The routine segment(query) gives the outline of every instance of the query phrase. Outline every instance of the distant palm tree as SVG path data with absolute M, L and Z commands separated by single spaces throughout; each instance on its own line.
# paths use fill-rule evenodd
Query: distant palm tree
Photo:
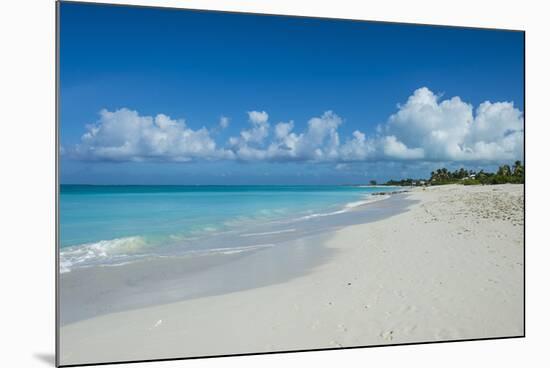
M 519 177 L 523 176 L 524 172 L 524 168 L 521 163 L 521 161 L 517 160 L 519 161 L 515 161 L 513 168 L 513 175 Z
M 512 172 L 512 170 L 510 170 L 510 166 L 508 165 L 503 165 L 498 168 L 497 175 L 504 176 L 509 176 Z

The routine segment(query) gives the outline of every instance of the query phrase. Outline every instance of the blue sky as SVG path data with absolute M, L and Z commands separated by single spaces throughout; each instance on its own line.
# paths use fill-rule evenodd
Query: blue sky
M 60 50 L 60 129 L 62 150 L 61 183 L 178 184 L 267 184 L 271 183 L 320 184 L 355 183 L 408 176 L 425 176 L 437 166 L 489 167 L 523 157 L 523 33 L 518 32 L 222 13 L 61 3 Z

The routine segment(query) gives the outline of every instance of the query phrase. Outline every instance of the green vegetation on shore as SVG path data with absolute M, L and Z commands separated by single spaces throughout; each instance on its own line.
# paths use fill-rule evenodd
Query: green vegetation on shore
M 430 185 L 460 184 L 467 185 L 477 185 L 481 184 L 486 185 L 512 183 L 517 184 L 524 183 L 525 179 L 525 169 L 521 161 L 516 161 L 512 167 L 508 165 L 503 165 L 499 167 L 496 173 L 486 172 L 483 170 L 476 172 L 472 170 L 468 170 L 461 168 L 452 172 L 445 168 L 441 168 L 431 172 L 430 179 L 413 179 L 409 178 L 400 180 L 388 180 L 385 185 L 415 186 Z

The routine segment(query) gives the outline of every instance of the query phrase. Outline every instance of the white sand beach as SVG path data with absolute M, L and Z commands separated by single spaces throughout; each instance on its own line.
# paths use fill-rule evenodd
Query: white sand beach
M 435 341 L 523 335 L 523 256 L 524 238 L 523 185 L 466 186 L 451 185 L 438 187 L 417 188 L 402 196 L 412 201 L 407 211 L 373 222 L 345 227 L 331 234 L 324 245 L 332 252 L 329 258 L 308 272 L 285 281 L 260 287 L 104 315 L 63 326 L 60 331 L 61 364 L 69 364 L 201 356 Z

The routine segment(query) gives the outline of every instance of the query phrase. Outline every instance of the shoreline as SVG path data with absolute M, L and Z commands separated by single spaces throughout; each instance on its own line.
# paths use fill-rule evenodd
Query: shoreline
M 240 248 L 228 247 L 226 252 L 196 254 L 145 259 L 115 266 L 97 266 L 78 269 L 62 274 L 60 284 L 61 326 L 110 313 L 136 309 L 161 304 L 223 294 L 285 282 L 308 273 L 320 264 L 330 260 L 331 253 L 324 245 L 334 232 L 344 227 L 359 223 L 369 223 L 405 211 L 409 203 L 405 198 L 397 198 L 394 193 L 383 198 L 376 196 L 360 202 L 335 216 L 330 213 L 325 216 L 313 217 L 306 222 L 312 229 L 296 236 L 297 231 L 281 231 L 238 234 L 238 240 L 247 242 L 252 235 L 263 244 Z M 87 285 L 84 291 L 80 285 Z
M 374 195 L 381 189 L 366 188 L 350 191 L 345 186 L 327 186 L 327 190 L 319 190 L 319 186 L 304 186 L 299 190 L 295 190 L 296 186 L 264 186 L 269 189 L 260 189 L 256 186 L 215 187 L 233 189 L 222 191 L 212 190 L 212 187 L 189 186 L 184 190 L 177 186 L 168 190 L 163 186 L 143 186 L 138 190 L 126 191 L 119 189 L 83 189 L 79 186 L 70 189 L 62 203 L 71 215 L 78 219 L 86 219 L 86 214 L 76 210 L 96 195 L 108 195 L 110 202 L 119 201 L 122 208 L 126 205 L 135 210 L 132 214 L 107 206 L 92 206 L 91 211 L 96 211 L 97 229 L 86 227 L 83 220 L 62 224 L 73 238 L 60 246 L 60 273 L 68 273 L 76 269 L 98 266 L 116 266 L 158 257 L 180 257 L 219 251 L 225 252 L 227 248 L 253 248 L 258 245 L 246 232 L 254 234 L 268 234 L 273 235 L 286 233 L 291 236 L 272 236 L 261 240 L 270 243 L 278 243 L 292 239 L 292 231 L 297 239 L 316 231 L 302 220 L 337 215 L 369 202 L 383 198 Z M 140 213 L 137 209 L 147 212 L 148 207 L 137 203 L 147 203 L 154 214 L 147 224 L 143 216 L 134 217 L 134 213 Z M 390 187 L 383 190 L 382 194 L 399 192 Z M 233 191 L 241 201 L 231 200 Z M 217 199 L 225 204 L 220 207 L 216 205 Z M 79 238 L 77 234 L 95 234 Z M 267 196 L 266 193 L 274 193 L 275 197 Z M 321 227 L 332 227 L 328 222 Z M 134 221 L 142 226 L 131 225 Z M 110 212 L 117 214 L 109 218 Z M 306 196 L 296 195 L 303 192 Z M 135 198 L 131 202 L 126 198 Z
M 291 278 L 253 288 L 113 313 L 65 325 L 61 329 L 61 364 L 234 354 L 257 352 L 296 350 L 494 337 L 523 335 L 523 185 L 469 186 L 450 185 L 443 187 L 417 188 L 379 203 L 387 203 L 393 198 L 411 201 L 407 209 L 391 216 L 339 228 L 318 241 L 326 250 L 325 259 Z M 274 261 L 271 265 L 276 271 L 281 265 Z

